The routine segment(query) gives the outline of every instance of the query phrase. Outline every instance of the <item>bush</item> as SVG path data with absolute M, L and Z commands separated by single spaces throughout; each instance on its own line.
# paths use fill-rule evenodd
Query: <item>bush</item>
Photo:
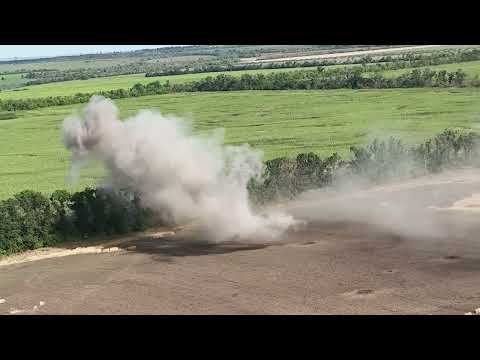
M 83 191 L 71 194 L 63 190 L 57 190 L 48 198 L 40 193 L 31 191 L 24 191 L 7 200 L 0 201 L 0 255 L 4 255 L 51 245 L 79 236 L 87 237 L 98 234 L 120 234 L 135 231 L 144 230 L 150 215 L 149 211 L 141 208 L 138 196 L 126 191 L 118 191 L 88 188 Z
M 351 147 L 352 157 L 350 161 L 342 161 L 336 153 L 323 160 L 315 153 L 299 154 L 296 159 L 282 158 L 274 159 L 266 162 L 265 171 L 262 182 L 252 180 L 248 185 L 251 201 L 257 204 L 263 204 L 273 201 L 292 198 L 305 191 L 326 186 L 338 179 L 352 177 L 372 183 L 379 183 L 389 180 L 397 180 L 414 176 L 441 171 L 445 168 L 463 166 L 478 166 L 480 138 L 475 132 L 463 132 L 456 130 L 446 129 L 445 131 L 419 145 L 409 147 L 402 143 L 399 139 L 391 138 L 385 141 L 376 139 L 371 143 L 362 147 Z
M 55 223 L 56 219 L 55 215 L 55 211 L 48 198 L 40 193 L 31 191 L 23 191 L 10 199 L 0 202 L 0 217 L 2 220 L 0 223 L 0 249 L 7 254 L 15 252 L 47 246 L 57 243 L 60 239 L 56 230 Z
M 75 193 L 71 199 L 71 208 L 74 214 L 74 221 L 75 227 L 80 234 L 85 237 L 95 234 L 105 233 L 106 234 L 119 234 L 131 231 L 139 231 L 145 228 L 148 215 L 148 211 L 141 208 L 138 197 L 130 192 L 88 188 L 83 191 Z

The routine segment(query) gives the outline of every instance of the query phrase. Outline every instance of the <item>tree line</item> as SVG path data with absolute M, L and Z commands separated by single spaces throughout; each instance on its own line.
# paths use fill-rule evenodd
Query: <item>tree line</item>
M 263 74 L 244 74 L 238 77 L 222 74 L 213 77 L 209 76 L 200 80 L 176 84 L 172 84 L 167 80 L 164 84 L 157 81 L 149 83 L 145 85 L 138 83 L 128 89 L 121 89 L 91 93 L 80 93 L 70 96 L 65 96 L 23 99 L 0 100 L 0 110 L 9 111 L 30 110 L 44 107 L 75 104 L 88 102 L 92 95 L 99 95 L 109 98 L 114 99 L 182 92 L 223 91 L 256 90 L 306 90 L 315 89 L 319 90 L 328 89 L 374 89 L 428 87 L 455 87 L 468 85 L 466 81 L 466 74 L 461 69 L 451 72 L 426 69 L 416 69 L 393 78 L 386 77 L 379 73 L 370 74 L 365 69 L 354 67 L 356 68 L 339 68 L 327 70 L 320 68 L 313 70 L 302 70 Z M 470 82 L 471 85 L 479 86 L 478 82 Z
M 323 159 L 314 153 L 300 154 L 295 158 L 282 157 L 267 161 L 262 181 L 252 180 L 248 183 L 250 198 L 254 203 L 263 204 L 278 200 L 292 199 L 299 194 L 308 190 L 320 188 L 334 184 L 339 180 L 350 179 L 360 179 L 374 185 L 391 180 L 398 180 L 442 171 L 443 169 L 464 166 L 480 166 L 479 154 L 480 144 L 480 135 L 474 132 L 463 132 L 458 130 L 446 129 L 441 133 L 418 145 L 408 146 L 398 139 L 392 137 L 386 140 L 376 139 L 366 146 L 354 146 L 350 148 L 351 160 L 344 160 L 336 153 Z
M 356 178 L 365 180 L 373 184 L 431 173 L 438 172 L 446 168 L 464 166 L 480 166 L 479 153 L 480 137 L 477 133 L 446 129 L 441 133 L 419 145 L 406 146 L 399 139 L 375 140 L 366 146 L 350 147 L 352 157 L 348 160 L 343 160 L 337 153 L 323 159 L 313 152 L 299 154 L 294 158 L 282 157 L 266 161 L 263 181 L 251 180 L 248 185 L 251 203 L 259 206 L 282 199 L 291 199 L 305 191 L 334 185 L 338 180 Z M 140 206 L 140 196 L 134 192 L 127 189 L 121 190 L 87 188 L 73 194 L 60 189 L 49 196 L 33 191 L 24 191 L 0 203 L 0 256 L 56 244 L 73 239 L 84 238 L 100 234 L 120 234 L 142 230 L 151 225 L 158 224 L 158 218 L 154 212 Z
M 121 234 L 129 232 L 142 230 L 146 227 L 149 215 L 148 210 L 143 209 L 139 206 L 138 197 L 128 192 L 103 189 L 86 188 L 85 190 L 72 194 L 60 189 L 49 196 L 38 192 L 27 190 L 19 193 L 9 199 L 0 202 L 0 255 L 5 255 L 52 245 L 73 239 L 84 238 L 98 234 Z

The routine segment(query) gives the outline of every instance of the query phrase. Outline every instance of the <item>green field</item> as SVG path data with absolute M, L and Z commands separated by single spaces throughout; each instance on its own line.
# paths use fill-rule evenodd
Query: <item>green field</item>
M 7 90 L 0 92 L 0 99 L 18 99 L 33 98 L 53 96 L 64 96 L 73 95 L 77 93 L 89 93 L 119 89 L 127 89 L 138 83 L 146 84 L 157 80 L 161 82 L 169 81 L 172 83 L 182 83 L 201 79 L 210 76 L 217 76 L 222 72 L 214 72 L 212 73 L 202 73 L 153 77 L 145 77 L 144 74 L 136 74 L 96 78 L 85 80 L 78 80 L 44 84 L 25 87 L 11 90 Z M 468 62 L 424 67 L 434 70 L 440 70 L 455 71 L 462 68 L 467 74 L 467 78 L 472 78 L 476 75 L 480 75 L 480 61 Z M 312 69 L 307 67 L 305 68 L 275 69 L 267 69 L 236 71 L 223 72 L 226 74 L 237 76 L 247 73 L 252 74 L 291 71 L 291 70 Z M 407 69 L 394 70 L 383 72 L 387 76 L 397 76 L 403 73 L 413 71 L 409 68 Z M 329 68 L 331 68 L 343 65 L 336 65 Z M 20 75 L 15 74 L 19 79 Z M 15 75 L 5 75 L 12 77 Z
M 64 96 L 73 95 L 77 93 L 88 93 L 118 89 L 126 89 L 131 87 L 137 83 L 145 84 L 159 80 L 161 82 L 169 81 L 172 83 L 182 83 L 201 79 L 210 76 L 217 76 L 222 72 L 213 72 L 211 73 L 201 73 L 153 77 L 145 77 L 145 74 L 139 74 L 125 75 L 97 78 L 85 80 L 77 80 L 37 85 L 29 86 L 18 89 L 0 92 L 0 99 L 17 99 L 32 98 L 54 96 Z M 276 69 L 265 69 L 223 72 L 226 74 L 237 76 L 247 73 L 266 73 L 305 69 L 312 69 L 308 68 Z
M 0 74 L 0 90 L 8 89 L 12 89 L 24 85 L 29 79 L 22 78 L 22 74 Z
M 104 67 L 131 63 L 133 59 L 125 58 L 116 58 L 114 59 L 106 59 L 84 60 L 51 60 L 32 62 L 6 63 L 0 63 L 0 72 L 23 70 L 30 71 L 39 69 L 62 70 L 71 70 L 85 68 L 102 68 Z
M 436 71 L 445 70 L 450 72 L 455 71 L 462 69 L 467 74 L 467 78 L 472 78 L 476 76 L 476 75 L 480 76 L 480 61 L 471 61 L 469 62 L 447 64 L 432 66 L 419 67 L 416 69 L 423 69 L 428 68 Z M 411 67 L 406 69 L 394 70 L 384 72 L 384 76 L 395 77 L 404 73 L 409 72 L 413 70 Z
M 0 62 L 0 72 L 24 70 L 29 71 L 41 69 L 60 70 L 76 70 L 86 68 L 97 69 L 119 65 L 124 65 L 138 61 L 141 59 L 134 57 L 115 57 L 113 58 L 106 58 L 84 59 L 75 58 L 67 60 L 45 59 L 45 61 L 25 62 L 10 63 Z M 193 61 L 213 59 L 213 56 L 177 56 L 172 58 L 158 58 L 149 60 L 143 59 L 144 61 L 161 64 L 166 64 L 174 62 L 179 63 L 189 63 Z
M 174 94 L 124 99 L 117 101 L 122 117 L 130 116 L 140 109 L 156 109 L 162 112 L 192 118 L 196 131 L 206 131 L 221 127 L 226 129 L 226 142 L 230 144 L 249 143 L 256 148 L 264 150 L 266 159 L 282 156 L 292 156 L 301 152 L 314 151 L 324 156 L 336 152 L 347 156 L 349 146 L 368 142 L 376 136 L 383 137 L 393 135 L 400 136 L 408 142 L 420 141 L 448 127 L 470 128 L 478 129 L 480 122 L 480 90 L 474 89 L 429 89 L 300 91 L 257 91 Z M 65 180 L 69 167 L 68 153 L 63 148 L 61 137 L 62 120 L 82 105 L 45 108 L 17 113 L 18 119 L 0 120 L 0 198 L 4 198 L 24 189 L 31 189 L 46 192 L 61 188 L 77 189 L 94 182 L 99 168 L 86 171 L 86 176 L 78 186 L 72 188 Z

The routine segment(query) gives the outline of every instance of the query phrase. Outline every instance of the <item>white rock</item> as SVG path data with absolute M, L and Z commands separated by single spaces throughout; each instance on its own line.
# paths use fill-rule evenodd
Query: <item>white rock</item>
M 38 310 L 38 306 L 36 304 L 33 308 L 34 311 Z
M 40 306 L 44 306 L 45 304 L 45 302 L 44 301 L 40 301 L 39 304 Z
M 6 302 L 6 300 L 4 299 L 0 299 L 0 304 L 2 304 Z
M 473 313 L 472 312 L 468 312 L 463 315 L 473 315 Z
M 17 309 L 13 309 L 8 313 L 13 314 L 17 314 L 25 312 L 25 310 Z
M 111 252 L 115 252 L 121 250 L 117 247 L 109 247 L 111 248 L 106 248 L 101 251 L 103 252 L 107 252 L 107 253 Z

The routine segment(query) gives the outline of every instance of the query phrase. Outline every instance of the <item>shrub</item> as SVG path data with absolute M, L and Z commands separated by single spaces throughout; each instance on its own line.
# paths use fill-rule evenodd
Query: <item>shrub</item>
M 0 202 L 0 216 L 2 220 L 0 223 L 0 249 L 6 253 L 10 253 L 30 249 L 35 249 L 44 246 L 48 246 L 57 243 L 60 239 L 56 230 L 56 223 L 55 211 L 48 198 L 40 193 L 32 191 L 23 191 L 10 199 Z
M 122 191 L 98 188 L 98 189 L 87 188 L 84 191 L 75 193 L 72 197 L 70 206 L 74 214 L 74 221 L 75 227 L 80 234 L 85 237 L 95 234 L 105 233 L 106 234 L 119 234 L 131 231 L 139 231 L 145 228 L 149 214 L 148 210 L 142 209 L 138 196 L 128 191 Z

